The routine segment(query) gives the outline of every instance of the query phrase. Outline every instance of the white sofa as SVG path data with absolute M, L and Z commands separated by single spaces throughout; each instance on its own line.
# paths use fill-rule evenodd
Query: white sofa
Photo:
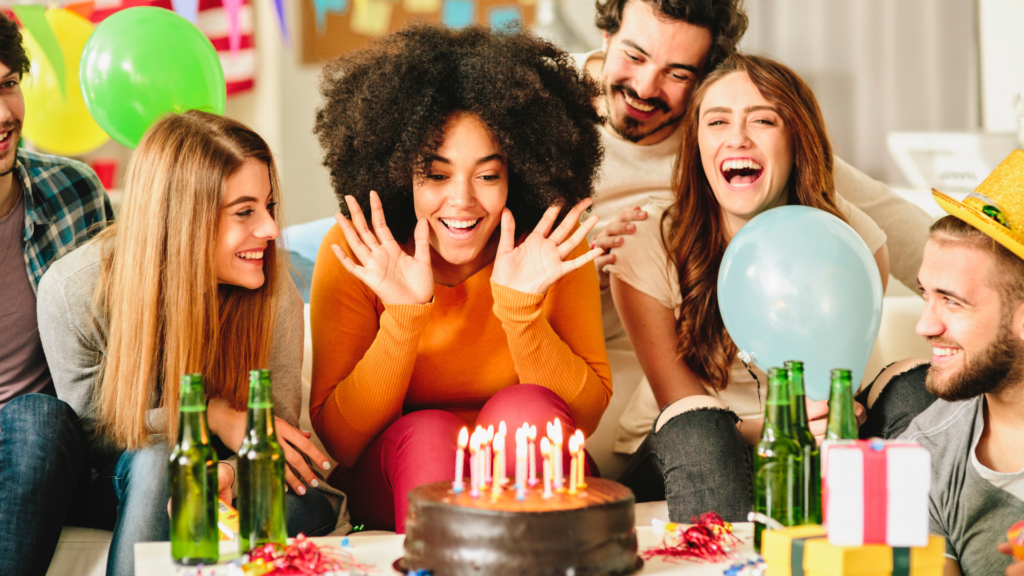
M 866 373 L 873 375 L 890 362 L 909 357 L 930 357 L 931 351 L 927 343 L 915 334 L 914 329 L 923 307 L 923 300 L 890 277 L 889 288 L 885 299 L 881 330 Z M 628 460 L 625 456 L 612 453 L 616 423 L 642 376 L 642 372 L 629 346 L 628 341 L 619 340 L 609 343 L 608 355 L 613 369 L 614 394 L 598 428 L 587 442 L 587 446 L 604 477 L 617 478 Z M 111 533 L 106 531 L 65 526 L 47 576 L 103 576 Z M 306 347 L 303 365 L 303 416 L 301 425 L 304 430 L 312 430 L 308 415 L 309 385 L 312 355 L 307 304 L 306 311 Z M 651 517 L 667 518 L 667 509 L 663 502 L 637 508 L 637 524 L 648 524 Z M 312 440 L 322 448 L 315 434 Z

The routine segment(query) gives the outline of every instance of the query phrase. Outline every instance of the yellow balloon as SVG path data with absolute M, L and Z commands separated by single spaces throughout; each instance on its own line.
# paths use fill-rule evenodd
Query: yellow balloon
M 29 76 L 23 81 L 22 86 L 26 107 L 23 132 L 25 137 L 41 149 L 54 154 L 71 156 L 83 154 L 97 148 L 109 139 L 108 135 L 98 126 L 89 113 L 84 102 L 79 82 L 79 65 L 84 47 L 94 27 L 92 23 L 73 12 L 65 9 L 51 9 L 46 11 L 45 15 L 60 45 L 65 60 L 66 78 L 66 95 L 62 95 L 54 69 L 29 31 L 23 30 L 24 40 L 32 62 Z

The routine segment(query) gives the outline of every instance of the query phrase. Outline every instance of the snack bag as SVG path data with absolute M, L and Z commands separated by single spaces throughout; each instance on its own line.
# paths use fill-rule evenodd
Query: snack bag
M 228 541 L 235 540 L 238 536 L 240 525 L 237 510 L 222 500 L 218 500 L 218 525 L 221 541 Z

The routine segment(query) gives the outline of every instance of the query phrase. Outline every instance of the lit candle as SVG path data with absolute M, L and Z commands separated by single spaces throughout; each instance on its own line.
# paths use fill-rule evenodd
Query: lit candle
M 527 451 L 525 441 L 526 437 L 525 430 L 521 429 L 517 433 L 516 456 L 516 498 L 521 501 L 525 500 L 526 484 L 526 463 Z
M 543 486 L 544 484 L 543 498 L 550 498 L 552 495 L 552 478 L 551 463 L 549 457 L 551 453 L 549 438 L 545 437 L 541 439 L 540 448 L 541 454 L 543 461 Z
M 506 460 L 503 458 L 496 461 L 496 475 L 500 479 L 500 483 L 503 485 L 507 483 L 507 467 Z M 507 438 L 507 427 L 504 421 L 501 421 L 498 428 L 498 432 L 503 438 Z
M 569 485 L 568 494 L 573 495 L 577 494 L 577 485 L 578 475 L 577 470 L 578 464 L 577 459 L 578 445 L 578 437 L 574 435 L 568 439 L 568 447 L 571 457 L 570 464 Z
M 471 436 L 469 445 L 471 457 L 470 468 L 470 496 L 475 498 L 479 496 L 479 483 L 480 469 L 479 462 L 481 458 L 480 450 L 480 436 L 477 430 Z
M 564 491 L 563 461 L 562 444 L 563 440 L 562 429 L 559 419 L 555 418 L 551 430 L 552 434 L 551 438 L 552 446 L 552 465 L 554 477 L 553 482 L 555 491 Z
M 493 447 L 494 469 L 495 475 L 492 484 L 492 498 L 500 498 L 503 482 L 499 475 L 501 466 L 500 468 L 499 462 L 504 460 L 505 435 L 500 432 L 494 436 Z
M 579 475 L 578 486 L 581 490 L 587 486 L 585 479 L 585 439 L 582 430 L 577 429 L 576 434 L 578 438 L 578 460 L 579 458 L 578 471 Z
M 463 427 L 460 431 L 458 438 L 458 446 L 456 456 L 456 466 L 455 479 L 453 483 L 453 490 L 457 493 L 463 492 L 465 486 L 464 479 L 464 453 L 468 440 L 468 431 L 467 427 Z
M 478 439 L 477 443 L 478 449 L 478 455 L 476 459 L 477 479 L 476 484 L 478 488 L 482 490 L 486 485 L 485 461 L 486 461 L 485 445 L 487 441 L 486 430 L 479 426 L 477 426 L 475 433 Z
M 484 467 L 485 471 L 484 478 L 484 485 L 490 484 L 493 478 L 492 461 L 492 444 L 495 437 L 494 425 L 489 425 L 486 431 L 485 442 L 485 450 Z
M 528 434 L 527 434 L 529 441 L 528 447 L 529 475 L 529 486 L 531 487 L 535 486 L 538 482 L 536 474 L 535 449 L 535 443 L 537 432 L 536 425 L 530 425 Z

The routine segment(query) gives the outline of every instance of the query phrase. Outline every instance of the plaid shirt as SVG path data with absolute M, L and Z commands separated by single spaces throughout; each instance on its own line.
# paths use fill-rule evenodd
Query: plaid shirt
M 23 189 L 25 204 L 24 257 L 30 282 L 35 292 L 42 276 L 51 264 L 83 243 L 113 220 L 113 211 L 107 195 L 94 172 L 86 164 L 66 158 L 40 154 L 18 149 L 15 170 Z

